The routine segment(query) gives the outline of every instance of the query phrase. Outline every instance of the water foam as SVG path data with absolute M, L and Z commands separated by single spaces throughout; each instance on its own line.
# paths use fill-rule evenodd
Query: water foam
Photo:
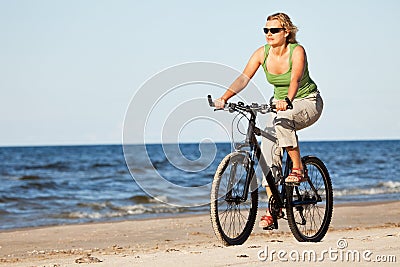
M 381 182 L 375 185 L 368 188 L 356 188 L 348 189 L 334 190 L 334 196 L 344 196 L 365 195 L 370 195 L 387 194 L 400 193 L 400 182 L 396 181 L 388 181 L 386 182 Z

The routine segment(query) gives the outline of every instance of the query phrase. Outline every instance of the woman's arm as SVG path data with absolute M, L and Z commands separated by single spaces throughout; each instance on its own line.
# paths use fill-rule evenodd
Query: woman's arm
M 288 93 L 287 97 L 288 97 L 290 101 L 293 101 L 298 91 L 299 85 L 304 73 L 306 60 L 306 56 L 305 51 L 303 47 L 299 45 L 299 46 L 295 47 L 295 48 L 292 55 L 292 70 L 291 79 L 288 91 Z M 276 106 L 277 110 L 283 110 L 281 111 L 287 110 L 288 103 L 284 100 L 279 100 L 281 101 L 277 101 Z
M 288 91 L 288 98 L 292 101 L 294 100 L 296 95 L 298 91 L 299 85 L 304 73 L 306 60 L 306 56 L 305 51 L 303 47 L 299 45 L 294 49 L 292 57 L 292 71 L 290 85 Z
M 250 58 L 245 68 L 240 76 L 234 81 L 223 95 L 223 96 L 215 100 L 215 106 L 218 108 L 222 108 L 229 98 L 233 96 L 238 93 L 246 87 L 250 80 L 254 75 L 259 67 L 262 63 L 264 59 L 264 47 L 262 46 L 256 50 Z

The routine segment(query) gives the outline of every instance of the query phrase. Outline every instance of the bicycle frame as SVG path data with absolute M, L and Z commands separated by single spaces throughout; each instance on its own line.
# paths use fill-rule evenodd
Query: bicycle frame
M 255 136 L 261 136 L 275 142 L 277 141 L 276 137 L 275 137 L 267 132 L 262 130 L 256 126 L 256 114 L 254 111 L 250 111 L 250 116 L 249 123 L 246 136 L 245 143 L 240 146 L 239 148 L 249 146 L 252 153 L 250 155 L 250 170 L 247 174 L 246 179 L 243 195 L 241 200 L 246 201 L 252 178 L 253 180 L 255 159 L 257 159 L 262 171 L 266 177 L 267 182 L 271 190 L 273 196 L 277 202 L 278 207 L 284 207 L 285 193 L 285 187 L 282 191 L 282 195 L 279 191 L 275 183 L 275 178 L 274 178 L 270 169 L 261 151 L 261 149 Z M 290 157 L 287 156 L 286 162 L 285 175 L 288 176 L 290 161 L 291 163 Z
M 239 147 L 244 147 L 249 146 L 251 152 L 253 152 L 250 156 L 250 171 L 247 173 L 245 185 L 243 194 L 241 198 L 242 202 L 247 200 L 247 198 L 252 178 L 253 180 L 255 159 L 257 159 L 262 171 L 265 176 L 273 197 L 276 203 L 279 208 L 285 208 L 285 200 L 286 188 L 285 183 L 282 183 L 282 189 L 280 193 L 279 191 L 274 178 L 270 169 L 262 153 L 260 146 L 257 141 L 256 136 L 261 136 L 275 142 L 277 141 L 276 137 L 271 134 L 267 132 L 262 130 L 256 126 L 256 115 L 254 111 L 248 111 L 251 115 L 249 120 L 249 124 L 246 136 L 245 143 Z M 302 201 L 300 200 L 292 203 L 293 206 L 300 206 L 304 205 L 315 204 L 321 201 L 321 197 L 319 196 L 318 192 L 312 183 L 308 182 L 311 188 L 315 193 L 317 197 L 315 200 Z M 286 152 L 286 161 L 285 168 L 283 173 L 283 177 L 288 177 L 292 162 L 288 154 Z
M 297 241 L 318 242 L 326 235 L 332 217 L 333 203 L 332 185 L 327 168 L 321 160 L 314 156 L 305 156 L 301 159 L 304 169 L 304 181 L 302 178 L 301 184 L 285 183 L 286 178 L 293 167 L 293 163 L 286 149 L 286 161 L 284 169 L 274 169 L 280 165 L 277 156 L 281 157 L 276 149 L 277 140 L 274 133 L 272 121 L 268 122 L 265 132 L 256 126 L 256 119 L 258 111 L 262 114 L 275 111 L 276 107 L 272 104 L 256 104 L 246 105 L 242 102 L 221 104 L 214 105 L 211 96 L 208 96 L 209 105 L 232 113 L 237 112 L 246 117 L 248 124 L 244 142 L 233 146 L 236 151 L 234 151 L 225 156 L 216 170 L 212 185 L 210 211 L 212 226 L 217 237 L 226 245 L 242 245 L 250 235 L 256 220 L 258 205 L 258 182 L 255 175 L 256 167 L 261 169 L 264 176 L 263 186 L 268 186 L 271 192 L 268 202 L 269 213 L 273 220 L 273 224 L 268 223 L 264 230 L 278 229 L 278 218 L 286 218 L 290 229 Z M 257 140 L 257 136 L 262 136 L 266 142 L 261 148 Z M 321 201 L 321 205 L 314 205 Z M 281 210 L 285 208 L 285 213 Z M 293 107 L 288 105 L 289 109 Z
M 232 201 L 246 201 L 248 196 L 249 190 L 254 174 L 254 169 L 255 159 L 257 159 L 262 171 L 266 178 L 266 180 L 271 191 L 276 207 L 281 208 L 285 208 L 286 192 L 286 187 L 285 183 L 282 183 L 282 189 L 280 193 L 277 186 L 275 183 L 275 179 L 263 155 L 260 147 L 256 138 L 256 136 L 261 136 L 270 140 L 275 143 L 277 142 L 276 137 L 269 133 L 260 129 L 256 125 L 257 110 L 261 107 L 265 111 L 270 113 L 273 107 L 270 105 L 268 109 L 266 109 L 267 105 L 258 106 L 258 103 L 251 106 L 244 106 L 245 103 L 239 102 L 238 105 L 234 104 L 230 107 L 233 111 L 244 110 L 250 114 L 249 123 L 244 144 L 240 145 L 238 150 L 243 147 L 250 147 L 250 162 L 249 171 L 247 172 L 243 195 L 238 199 L 232 199 L 228 196 L 226 196 L 227 200 Z M 318 199 L 314 200 L 304 201 L 299 200 L 292 203 L 293 206 L 298 206 L 311 204 L 315 204 L 322 200 L 312 183 L 309 180 L 308 183 Z M 288 177 L 292 162 L 287 152 L 286 161 L 283 177 Z M 208 97 L 209 105 L 214 106 L 210 94 Z M 235 175 L 233 172 L 231 175 Z M 230 195 L 229 191 L 227 195 Z

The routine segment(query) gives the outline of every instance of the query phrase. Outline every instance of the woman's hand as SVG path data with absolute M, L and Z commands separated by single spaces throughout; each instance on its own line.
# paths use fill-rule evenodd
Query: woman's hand
M 279 111 L 286 111 L 288 106 L 288 102 L 287 104 L 286 100 L 278 100 L 276 103 L 276 110 Z
M 226 102 L 223 98 L 219 98 L 215 100 L 214 103 L 216 109 L 221 109 L 225 107 Z

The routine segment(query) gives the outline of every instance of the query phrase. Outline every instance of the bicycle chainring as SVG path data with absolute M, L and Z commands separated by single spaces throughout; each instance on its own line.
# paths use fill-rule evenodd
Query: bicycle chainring
M 278 218 L 282 218 L 283 216 L 283 215 L 282 211 L 273 195 L 269 198 L 269 211 L 273 219 L 274 223 L 275 224 L 271 225 L 270 229 L 278 229 Z
M 278 204 L 278 203 L 273 195 L 269 198 L 269 211 L 272 216 L 278 218 L 276 217 L 280 216 L 281 210 Z

